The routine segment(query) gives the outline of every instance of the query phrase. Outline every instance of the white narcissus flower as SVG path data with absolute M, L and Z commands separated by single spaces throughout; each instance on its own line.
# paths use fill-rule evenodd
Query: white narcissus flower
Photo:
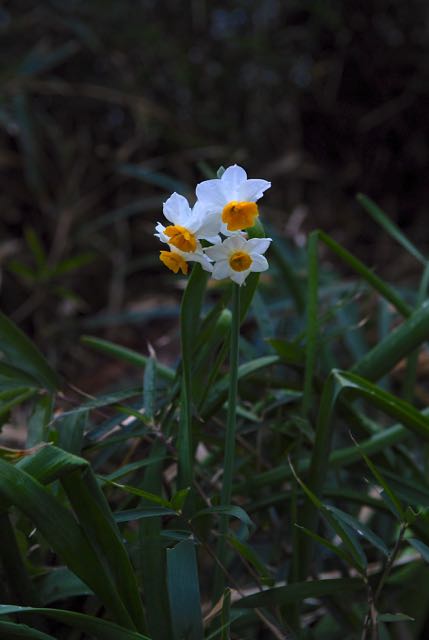
M 203 181 L 197 185 L 196 190 L 198 201 L 208 212 L 220 214 L 223 224 L 221 230 L 224 235 L 251 227 L 254 223 L 259 214 L 257 202 L 271 185 L 268 181 L 261 179 L 247 179 L 246 171 L 240 166 L 234 165 L 227 168 L 220 178 Z
M 230 277 L 229 278 L 240 286 L 244 283 L 248 275 L 252 272 L 261 272 L 267 270 L 269 266 L 267 261 L 263 254 L 266 252 L 271 242 L 271 238 L 253 238 L 249 240 L 240 235 L 235 235 L 227 238 L 221 243 L 204 250 L 210 259 L 214 261 L 212 277 L 218 280 Z
M 217 242 L 220 229 L 221 223 L 217 216 L 208 212 L 197 202 L 192 210 L 186 198 L 174 192 L 163 205 L 164 216 L 172 224 L 165 226 L 159 222 L 156 226 L 156 236 L 163 242 L 165 242 L 183 252 L 190 253 L 201 251 L 200 239 L 204 239 L 210 242 Z

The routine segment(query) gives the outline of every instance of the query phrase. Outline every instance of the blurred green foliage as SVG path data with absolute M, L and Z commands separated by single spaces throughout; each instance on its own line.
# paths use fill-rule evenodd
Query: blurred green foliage
M 233 0 L 226 2 L 155 0 L 29 1 L 4 2 L 0 10 L 1 49 L 0 156 L 2 175 L 0 194 L 0 264 L 3 268 L 1 297 L 3 309 L 26 327 L 46 349 L 54 334 L 61 346 L 61 331 L 72 329 L 82 312 L 116 314 L 140 300 L 142 293 L 158 293 L 169 279 L 159 268 L 151 232 L 164 198 L 173 190 L 190 193 L 190 186 L 221 164 L 243 163 L 251 174 L 271 179 L 274 186 L 265 213 L 280 232 L 298 238 L 301 227 L 322 226 L 361 248 L 369 262 L 389 263 L 390 275 L 404 270 L 382 238 L 374 250 L 376 230 L 352 203 L 356 191 L 368 193 L 422 243 L 429 240 L 424 218 L 427 196 L 425 173 L 428 159 L 426 105 L 429 66 L 427 33 L 429 12 L 424 0 L 382 0 L 372 3 L 308 0 Z

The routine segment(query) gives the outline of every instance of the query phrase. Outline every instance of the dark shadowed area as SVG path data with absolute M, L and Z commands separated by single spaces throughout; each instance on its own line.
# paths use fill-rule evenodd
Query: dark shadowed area
M 173 190 L 191 196 L 195 183 L 210 176 L 221 165 L 241 163 L 251 176 L 269 179 L 274 185 L 264 201 L 264 217 L 288 242 L 302 244 L 307 230 L 320 227 L 388 277 L 402 279 L 412 275 L 413 264 L 396 259 L 396 244 L 383 235 L 355 201 L 357 191 L 371 196 L 418 244 L 423 253 L 427 252 L 428 150 L 429 7 L 425 0 L 382 0 L 378 2 L 235 0 L 229 2 L 128 0 L 17 1 L 1 3 L 0 16 L 1 47 L 0 158 L 1 167 L 0 222 L 1 305 L 66 372 L 89 357 L 70 347 L 81 333 L 97 333 L 146 350 L 146 339 L 155 342 L 158 350 L 176 353 L 173 336 L 166 337 L 163 330 L 177 313 L 178 283 L 159 263 L 153 224 L 160 218 L 162 203 Z

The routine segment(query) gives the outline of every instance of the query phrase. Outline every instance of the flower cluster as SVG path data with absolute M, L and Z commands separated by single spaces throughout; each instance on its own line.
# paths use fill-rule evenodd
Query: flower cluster
M 268 269 L 268 263 L 264 255 L 271 242 L 271 238 L 256 238 L 248 239 L 245 230 L 253 226 L 259 215 L 257 202 L 271 185 L 268 181 L 260 179 L 248 179 L 245 170 L 236 164 L 227 168 L 219 178 L 203 181 L 196 186 L 197 201 L 192 209 L 186 198 L 176 193 L 172 194 L 164 204 L 163 212 L 168 224 L 157 223 L 155 235 L 164 243 L 168 245 L 168 250 L 160 251 L 160 260 L 175 273 L 181 272 L 187 275 L 189 262 L 197 262 L 217 280 L 228 278 L 242 286 L 250 272 L 261 272 Z

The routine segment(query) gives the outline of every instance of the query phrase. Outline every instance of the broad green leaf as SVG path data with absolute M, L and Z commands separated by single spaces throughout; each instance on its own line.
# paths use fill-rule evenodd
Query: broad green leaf
M 365 589 L 364 581 L 359 578 L 340 578 L 338 579 L 316 580 L 294 583 L 284 586 L 265 590 L 249 596 L 244 597 L 234 603 L 233 607 L 246 608 L 253 608 L 279 606 L 295 602 L 300 602 L 308 598 L 319 598 L 339 594 L 345 594 L 362 590 L 363 593 Z
M 15 505 L 33 522 L 47 542 L 58 555 L 69 567 L 77 575 L 97 594 L 115 619 L 121 624 L 129 628 L 133 628 L 133 624 L 127 611 L 117 592 L 116 586 L 99 558 L 69 511 L 42 485 L 20 469 L 0 459 L 0 497 L 7 503 Z
M 66 567 L 50 567 L 48 572 L 44 575 L 37 577 L 36 582 L 38 593 L 42 606 L 45 606 L 59 600 L 65 600 L 76 596 L 87 595 L 92 595 L 93 591 L 73 573 Z
M 89 463 L 84 470 L 78 469 L 62 477 L 61 481 L 76 516 L 83 530 L 91 542 L 97 549 L 112 573 L 116 588 L 119 595 L 126 606 L 137 630 L 144 631 L 146 626 L 142 604 L 138 590 L 138 583 L 121 535 L 107 501 L 98 484 Z
M 40 386 L 53 390 L 57 389 L 59 385 L 59 380 L 57 374 L 53 371 L 37 348 L 23 332 L 10 320 L 0 311 L 0 352 L 3 352 L 7 363 L 17 368 L 21 369 L 37 380 Z
M 175 640 L 201 640 L 203 636 L 203 626 L 202 619 L 195 544 L 190 539 L 178 543 L 174 548 L 167 550 L 167 580 L 172 622 L 173 636 Z
M 43 608 L 22 607 L 11 605 L 0 605 L 0 615 L 8 615 L 12 614 L 27 615 L 38 613 L 63 623 L 89 635 L 93 636 L 99 640 L 151 640 L 148 637 L 105 620 L 81 613 L 67 611 L 59 609 Z

